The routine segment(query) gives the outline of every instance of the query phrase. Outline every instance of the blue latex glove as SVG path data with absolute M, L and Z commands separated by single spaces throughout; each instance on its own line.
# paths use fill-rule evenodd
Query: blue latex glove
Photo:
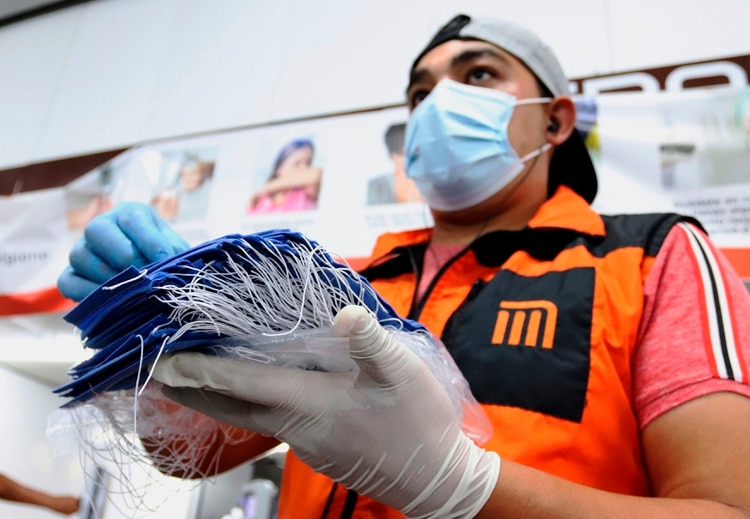
M 188 249 L 190 245 L 182 238 L 146 204 L 125 201 L 110 211 L 95 217 L 86 225 L 83 237 L 74 245 L 69 254 L 69 265 L 58 278 L 57 287 L 65 297 L 78 301 L 83 299 L 100 285 L 129 266 L 140 268 L 155 261 L 161 260 Z

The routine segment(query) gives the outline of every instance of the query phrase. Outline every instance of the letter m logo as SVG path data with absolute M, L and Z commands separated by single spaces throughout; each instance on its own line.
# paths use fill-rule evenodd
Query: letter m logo
M 515 346 L 538 347 L 550 350 L 553 346 L 558 309 L 556 305 L 550 301 L 544 300 L 534 300 L 532 301 L 504 301 L 500 303 L 492 338 L 492 344 Z

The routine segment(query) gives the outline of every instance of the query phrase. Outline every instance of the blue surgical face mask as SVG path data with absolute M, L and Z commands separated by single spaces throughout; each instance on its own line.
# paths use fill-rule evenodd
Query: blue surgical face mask
M 455 211 L 470 207 L 486 200 L 506 186 L 524 170 L 525 162 L 551 148 L 549 143 L 520 158 L 509 142 L 508 125 L 516 105 L 547 102 L 551 98 L 537 98 L 518 100 L 510 94 L 492 89 L 467 85 L 450 80 L 441 80 L 412 113 L 407 128 L 405 147 L 407 175 L 412 178 L 430 207 L 442 211 Z

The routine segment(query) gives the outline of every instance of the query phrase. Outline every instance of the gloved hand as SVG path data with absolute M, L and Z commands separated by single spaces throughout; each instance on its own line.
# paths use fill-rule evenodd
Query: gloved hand
M 490 496 L 499 475 L 500 457 L 475 445 L 461 430 L 458 417 L 446 391 L 415 353 L 401 343 L 361 307 L 347 306 L 334 319 L 333 335 L 349 338 L 350 355 L 359 368 L 357 372 L 329 372 L 297 370 L 244 361 L 213 357 L 198 353 L 179 353 L 159 361 L 154 368 L 153 377 L 165 384 L 164 393 L 178 402 L 222 421 L 282 440 L 315 471 L 325 474 L 349 488 L 399 510 L 409 517 L 424 518 L 473 517 Z
M 189 244 L 183 239 L 147 205 L 134 202 L 126 202 L 118 205 L 113 209 L 95 217 L 86 225 L 83 237 L 74 245 L 69 254 L 69 265 L 58 278 L 57 287 L 63 295 L 76 301 L 80 301 L 107 280 L 129 266 L 141 267 L 155 261 L 166 258 L 189 248 Z

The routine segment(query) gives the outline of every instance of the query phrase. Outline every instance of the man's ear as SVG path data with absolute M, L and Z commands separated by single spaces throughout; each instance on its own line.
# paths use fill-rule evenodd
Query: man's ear
M 549 104 L 548 108 L 549 124 L 547 130 L 548 139 L 550 143 L 556 146 L 561 144 L 567 140 L 575 128 L 576 112 L 576 106 L 573 100 L 567 96 L 560 96 L 554 98 Z

